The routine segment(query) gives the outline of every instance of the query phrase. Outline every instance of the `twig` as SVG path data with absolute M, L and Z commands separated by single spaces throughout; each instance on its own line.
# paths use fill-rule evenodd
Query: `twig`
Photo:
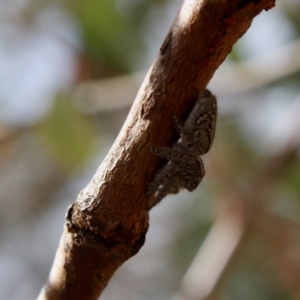
M 225 58 L 238 38 L 249 28 L 253 18 L 263 10 L 274 7 L 274 0 L 244 0 L 234 1 L 214 0 L 194 1 L 186 0 L 178 14 L 136 98 L 125 124 L 110 151 L 89 185 L 82 191 L 67 213 L 64 230 L 48 282 L 39 296 L 39 300 L 88 299 L 97 299 L 118 267 L 128 259 L 137 253 L 143 244 L 148 227 L 147 197 L 145 192 L 159 165 L 159 159 L 151 154 L 148 149 L 150 146 L 171 144 L 175 137 L 175 130 L 172 118 L 173 113 L 184 119 L 200 91 L 204 89 L 216 70 Z

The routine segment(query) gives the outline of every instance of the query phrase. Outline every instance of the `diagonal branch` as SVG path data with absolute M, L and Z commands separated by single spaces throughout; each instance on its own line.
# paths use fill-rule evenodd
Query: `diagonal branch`
M 97 299 L 118 267 L 138 252 L 144 242 L 148 226 L 147 196 L 145 192 L 159 165 L 159 159 L 149 152 L 148 147 L 171 144 L 175 137 L 175 130 L 172 118 L 173 113 L 183 120 L 187 115 L 198 95 L 206 86 L 216 70 L 225 58 L 238 38 L 244 34 L 257 14 L 274 6 L 276 0 L 238 0 L 234 1 L 218 0 L 186 0 L 176 17 L 170 30 L 160 50 L 141 87 L 122 130 L 104 161 L 89 184 L 79 195 L 75 203 L 71 205 L 67 214 L 64 230 L 48 282 L 40 294 L 39 299 L 82 299 Z

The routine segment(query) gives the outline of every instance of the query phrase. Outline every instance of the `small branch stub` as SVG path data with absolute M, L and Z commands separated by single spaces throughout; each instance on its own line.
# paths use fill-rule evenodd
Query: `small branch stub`
M 39 300 L 96 300 L 99 296 L 119 266 L 139 251 L 143 244 L 148 227 L 148 210 L 159 201 L 160 196 L 170 192 L 170 186 L 165 179 L 172 173 L 165 170 L 163 177 L 165 190 L 158 188 L 154 180 L 154 190 L 158 192 L 150 202 L 146 192 L 157 171 L 160 161 L 148 150 L 155 145 L 172 145 L 177 137 L 172 115 L 175 114 L 179 120 L 188 120 L 184 126 L 176 125 L 181 132 L 181 138 L 184 142 L 178 142 L 166 153 L 157 151 L 161 156 L 168 157 L 174 170 L 176 153 L 182 154 L 182 148 L 187 147 L 188 158 L 183 161 L 189 167 L 197 165 L 197 174 L 192 174 L 189 180 L 175 172 L 181 183 L 175 186 L 191 189 L 199 183 L 204 174 L 202 163 L 198 156 L 208 151 L 213 139 L 216 119 L 216 104 L 214 96 L 205 91 L 204 97 L 195 107 L 197 114 L 193 112 L 187 117 L 200 91 L 204 90 L 216 70 L 226 57 L 237 40 L 249 27 L 254 17 L 264 9 L 274 6 L 275 0 L 197 1 L 185 0 L 181 9 L 175 19 L 163 45 L 140 89 L 126 121 L 120 133 L 111 149 L 89 184 L 80 194 L 68 213 L 64 230 L 48 282 L 39 296 Z M 202 101 L 206 102 L 211 108 L 205 108 L 202 115 L 196 107 Z M 197 132 L 195 122 L 200 121 L 199 139 L 192 135 Z M 197 139 L 203 143 L 201 147 L 196 146 Z M 189 122 L 193 123 L 190 128 Z

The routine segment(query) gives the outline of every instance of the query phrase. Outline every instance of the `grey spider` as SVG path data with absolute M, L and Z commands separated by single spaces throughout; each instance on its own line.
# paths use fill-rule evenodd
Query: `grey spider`
M 183 127 L 175 115 L 174 117 L 176 128 L 180 135 L 179 140 L 171 147 L 166 147 L 155 149 L 149 149 L 160 157 L 167 158 L 169 162 L 160 170 L 157 173 L 153 181 L 149 186 L 147 192 L 148 195 L 154 193 L 150 200 L 148 207 L 150 209 L 162 200 L 167 194 L 176 194 L 182 189 L 187 189 L 189 192 L 195 190 L 205 175 L 204 165 L 200 156 L 208 152 L 212 145 L 215 133 L 217 114 L 217 104 L 216 97 L 210 91 L 206 89 L 199 96 Z

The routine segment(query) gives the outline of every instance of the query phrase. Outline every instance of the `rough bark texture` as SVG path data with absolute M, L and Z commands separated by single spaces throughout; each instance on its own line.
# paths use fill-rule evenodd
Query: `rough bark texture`
M 186 117 L 198 95 L 206 86 L 216 70 L 230 51 L 235 42 L 242 36 L 249 27 L 254 17 L 262 11 L 272 8 L 275 4 L 275 0 L 239 0 L 233 1 L 219 0 L 186 0 L 178 13 L 157 57 L 147 75 L 136 98 L 128 117 L 117 139 L 89 185 L 79 194 L 78 198 L 68 211 L 64 230 L 48 282 L 40 294 L 39 299 L 55 300 L 69 299 L 97 299 L 118 267 L 139 251 L 145 240 L 148 224 L 147 197 L 145 193 L 159 166 L 160 159 L 149 151 L 149 147 L 171 145 L 176 135 L 172 116 L 174 112 L 182 121 Z

